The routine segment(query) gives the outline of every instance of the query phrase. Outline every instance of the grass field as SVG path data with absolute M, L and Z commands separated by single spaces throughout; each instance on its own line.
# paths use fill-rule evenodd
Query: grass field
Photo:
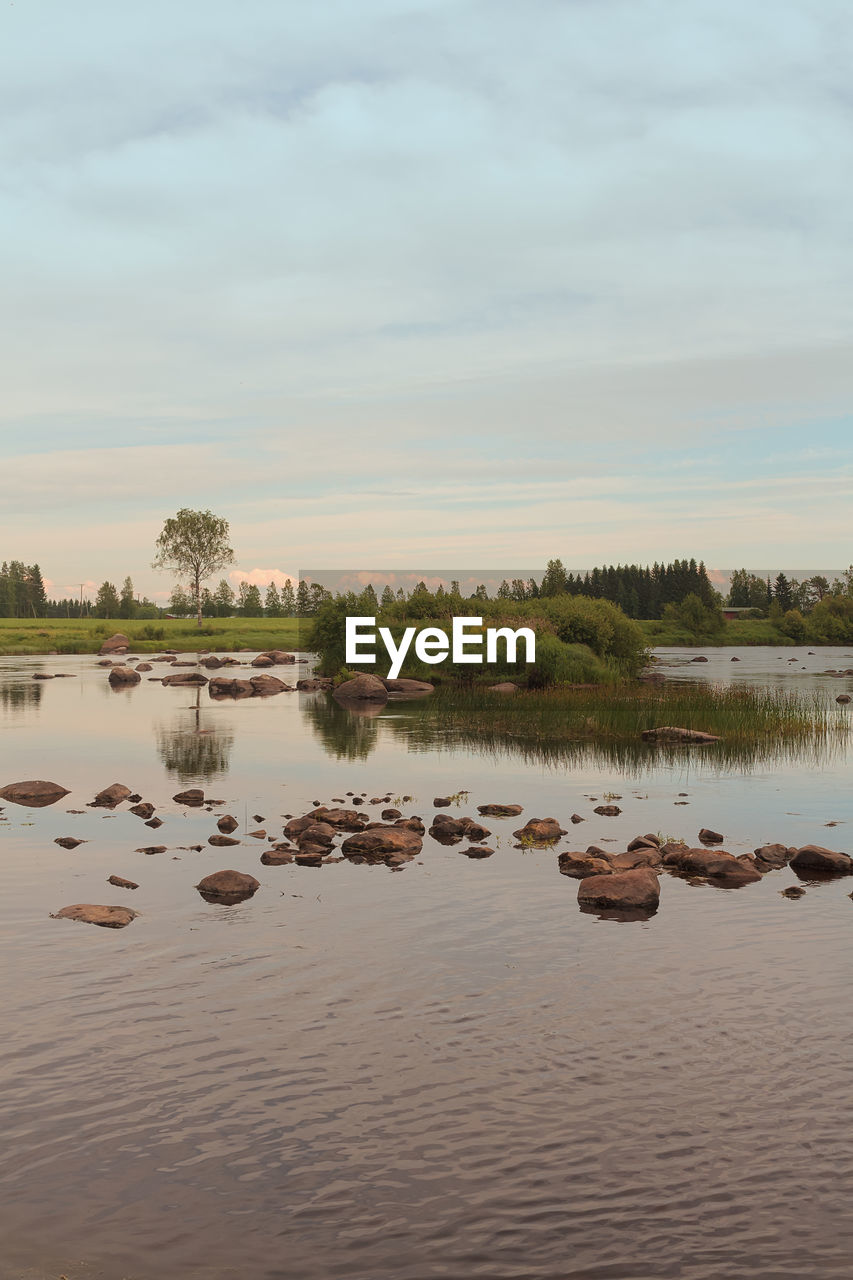
M 204 619 L 201 631 L 194 622 L 182 620 L 131 621 L 119 620 L 11 619 L 1 618 L 0 623 L 0 655 L 64 653 L 97 653 L 104 639 L 118 632 L 129 636 L 131 652 L 152 653 L 170 649 L 193 652 L 201 650 L 227 651 L 299 648 L 300 630 L 307 634 L 309 620 L 290 618 L 236 618 Z
M 649 646 L 654 647 L 767 646 L 791 646 L 796 643 L 780 631 L 767 619 L 726 620 L 724 631 L 715 637 L 697 638 L 684 629 L 661 620 L 643 620 L 638 623 Z

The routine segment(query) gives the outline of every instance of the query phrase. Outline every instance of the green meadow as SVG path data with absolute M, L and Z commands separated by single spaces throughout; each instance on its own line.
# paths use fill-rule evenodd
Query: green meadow
M 128 636 L 132 652 L 152 653 L 170 649 L 191 652 L 206 650 L 235 652 L 241 649 L 260 650 L 272 648 L 293 649 L 300 647 L 300 626 L 304 637 L 307 628 L 302 620 L 295 618 L 205 618 L 200 630 L 193 620 L 162 620 L 148 621 L 88 619 L 79 620 L 0 618 L 0 655 L 97 653 L 106 638 L 118 632 Z

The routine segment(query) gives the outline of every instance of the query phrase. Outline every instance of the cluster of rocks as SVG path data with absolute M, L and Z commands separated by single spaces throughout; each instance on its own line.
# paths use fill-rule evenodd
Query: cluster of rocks
M 109 682 L 114 688 L 138 684 L 142 677 L 140 673 L 152 671 L 154 664 L 167 663 L 171 669 L 167 676 L 149 676 L 150 680 L 168 687 L 208 687 L 209 696 L 215 700 L 230 698 L 268 697 L 279 693 L 296 691 L 311 692 L 330 688 L 332 681 L 319 678 L 299 679 L 294 686 L 270 674 L 253 675 L 246 679 L 223 676 L 205 676 L 198 667 L 214 670 L 226 667 L 240 667 L 265 668 L 296 663 L 296 655 L 277 649 L 261 652 L 247 664 L 229 656 L 201 655 L 192 661 L 180 660 L 176 652 L 170 651 L 153 658 L 150 662 L 137 662 L 136 666 L 129 665 L 130 660 L 118 663 L 107 657 L 101 659 L 99 665 L 109 668 Z M 101 653 L 126 653 L 127 636 L 117 635 L 104 642 Z
M 384 679 L 368 673 L 362 673 L 338 685 L 333 691 L 335 699 L 344 704 L 372 703 L 381 705 L 390 700 L 410 699 L 428 695 L 434 691 L 434 686 L 430 683 L 412 679 Z

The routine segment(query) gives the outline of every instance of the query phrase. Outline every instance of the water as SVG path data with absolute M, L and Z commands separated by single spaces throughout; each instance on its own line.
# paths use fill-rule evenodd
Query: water
M 524 817 L 555 815 L 571 830 L 559 849 L 607 841 L 614 850 L 639 831 L 695 837 L 701 825 L 722 830 L 733 853 L 773 840 L 849 849 L 850 754 L 843 748 L 817 766 L 805 756 L 721 773 L 708 754 L 687 752 L 659 767 L 614 767 L 592 753 L 568 767 L 425 744 L 407 704 L 390 704 L 376 717 L 348 717 L 319 695 L 214 703 L 203 693 L 148 683 L 115 694 L 91 657 L 0 660 L 0 782 L 45 777 L 71 789 L 60 803 L 39 811 L 6 804 L 0 825 L 5 880 L 0 909 L 6 987 L 0 1104 L 0 1276 L 179 1280 L 506 1278 L 607 1280 L 848 1278 L 853 1240 L 850 1070 L 852 879 L 810 886 L 800 902 L 779 895 L 796 877 L 786 869 L 738 891 L 662 879 L 661 910 L 648 922 L 606 922 L 577 911 L 577 882 L 558 874 L 555 852 L 513 849 L 515 820 L 488 819 L 495 856 L 474 862 L 425 838 L 423 854 L 400 872 L 342 862 L 317 868 L 261 866 L 262 840 L 220 850 L 206 845 L 215 817 L 171 801 L 184 786 L 201 785 L 248 829 L 280 836 L 283 816 L 348 793 L 415 798 L 397 807 L 430 820 L 433 797 L 468 790 L 453 814 L 496 800 L 524 804 Z M 845 651 L 818 650 L 814 671 L 776 675 L 799 650 L 751 651 L 725 668 L 732 651 L 706 651 L 710 663 L 662 668 L 675 677 L 811 681 L 831 697 L 852 683 L 818 672 L 853 665 Z M 202 875 L 225 866 L 254 873 L 262 887 L 251 901 L 229 908 L 204 903 L 193 887 Z M 51 920 L 48 912 L 79 901 L 126 903 L 143 914 L 122 932 Z M 155 832 L 127 812 L 86 809 L 96 790 L 120 780 L 154 803 L 165 824 Z M 614 794 L 623 814 L 599 819 L 591 810 Z M 111 872 L 140 882 L 133 894 L 104 883 Z M 34 670 L 74 672 L 74 679 L 33 682 Z M 88 840 L 70 852 L 52 843 L 63 834 Z M 169 850 L 153 857 L 134 851 L 156 842 Z

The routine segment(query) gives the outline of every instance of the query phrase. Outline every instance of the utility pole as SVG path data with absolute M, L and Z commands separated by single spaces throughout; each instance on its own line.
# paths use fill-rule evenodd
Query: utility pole
M 80 585 L 80 618 L 82 621 L 83 615 L 83 588 L 84 584 L 82 582 Z

